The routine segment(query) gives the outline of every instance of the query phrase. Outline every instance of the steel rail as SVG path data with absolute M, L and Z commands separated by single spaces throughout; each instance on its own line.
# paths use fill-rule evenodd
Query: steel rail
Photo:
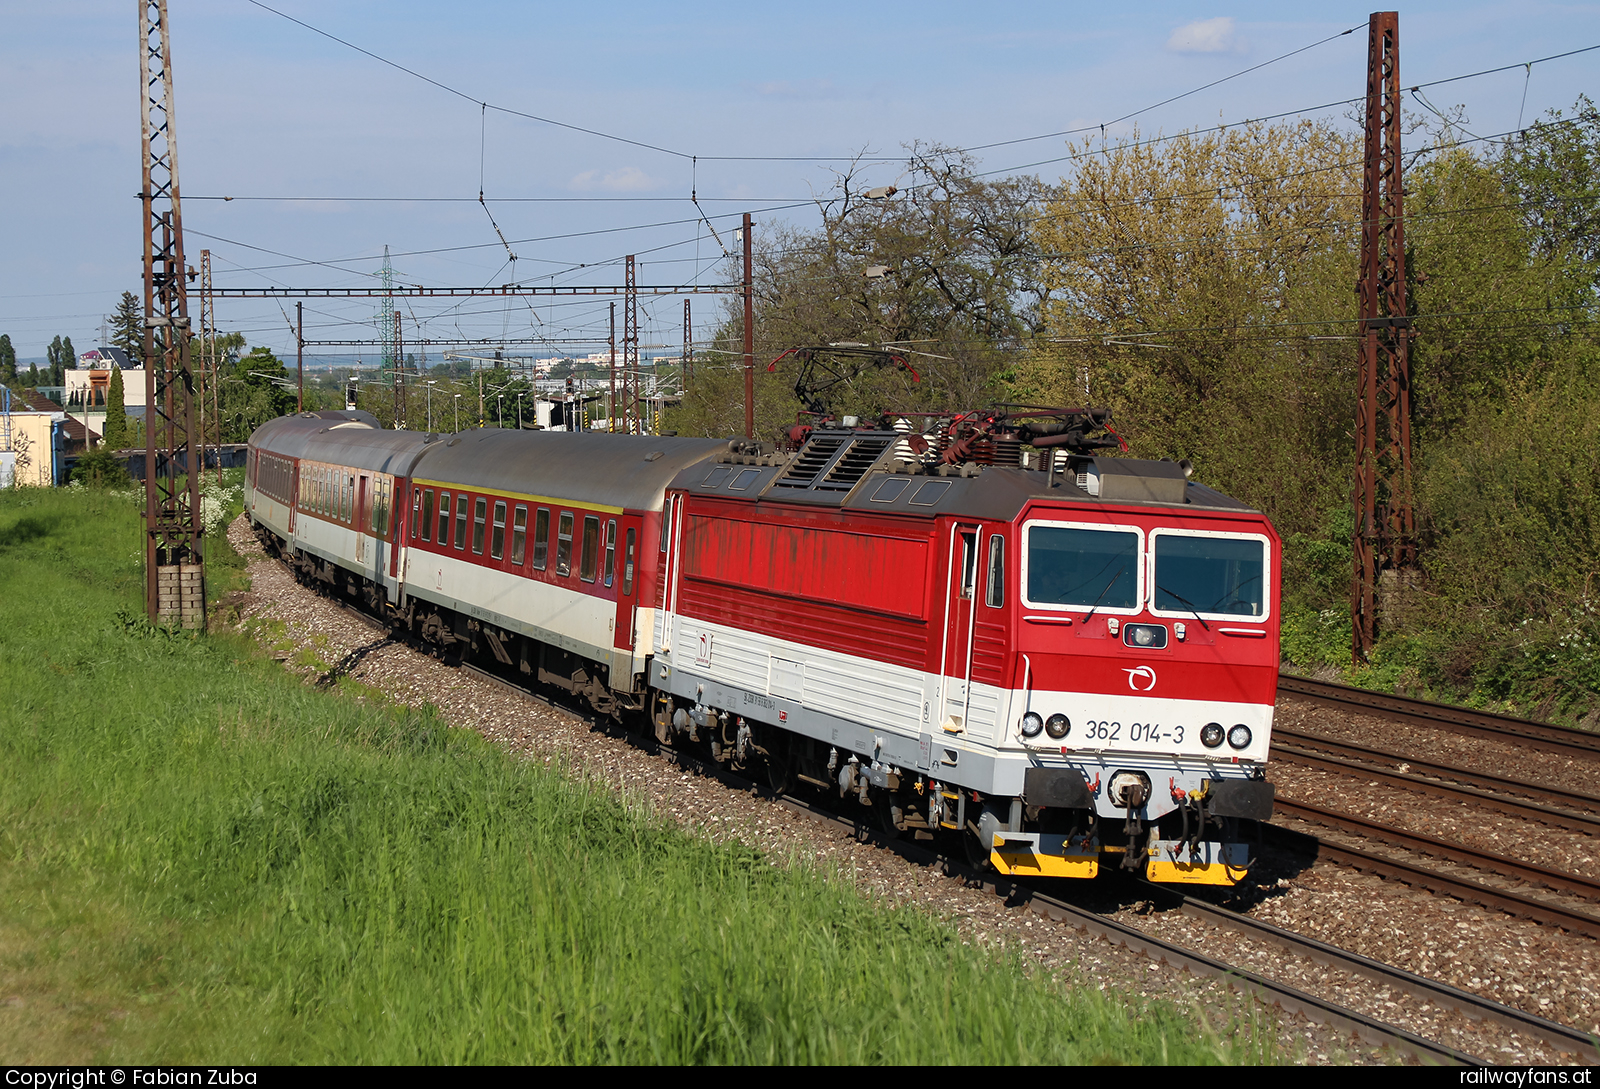
M 1141 881 L 1149 890 L 1177 899 L 1184 914 L 1239 932 L 1260 941 L 1277 943 L 1330 967 L 1341 969 L 1456 1011 L 1472 1019 L 1482 1019 L 1537 1036 L 1554 1045 L 1570 1047 L 1587 1062 L 1600 1062 L 1600 1048 L 1591 1034 L 1534 1014 L 1408 971 L 1281 928 L 1188 895 L 1171 886 Z
M 1315 735 L 1274 727 L 1273 732 L 1274 742 L 1280 737 L 1358 760 L 1409 765 L 1413 769 L 1421 769 L 1424 774 L 1450 779 L 1489 790 L 1516 794 L 1579 810 L 1587 810 L 1600 813 L 1600 796 L 1477 772 L 1368 746 L 1360 746 Z
M 1417 833 L 1407 832 L 1357 816 L 1297 801 L 1278 799 L 1274 802 L 1275 811 L 1304 820 L 1507 877 L 1600 901 L 1600 882 L 1579 875 L 1553 870 Z M 1600 926 L 1600 917 L 1594 923 Z
M 1263 842 L 1293 853 L 1305 854 L 1468 902 L 1592 938 L 1600 938 L 1600 917 L 1569 910 L 1542 900 L 1538 900 L 1393 858 L 1333 843 L 1282 826 L 1262 825 Z M 1290 804 L 1279 801 L 1274 804 L 1278 810 L 1291 809 Z
M 645 736 L 573 711 L 595 728 L 743 791 L 756 791 L 804 817 L 848 831 L 859 840 L 874 842 L 915 864 L 930 866 L 986 890 L 1054 922 L 1063 923 L 1200 978 L 1215 978 L 1289 1014 L 1339 1029 L 1376 1046 L 1388 1047 L 1426 1061 L 1471 1066 L 1487 1065 L 1483 1059 L 1278 982 L 1151 935 L 994 874 L 980 874 L 963 863 L 911 841 L 892 839 L 858 821 L 848 820 L 804 798 L 788 794 L 776 795 L 757 783 Z M 512 693 L 570 713 L 573 709 L 476 665 L 464 663 L 459 667 Z M 1285 930 L 1278 939 L 1295 951 L 1299 939 Z M 1508 1019 L 1517 1012 L 1506 1007 Z
M 1457 800 L 1512 816 L 1586 834 L 1600 834 L 1600 816 L 1568 813 L 1533 802 L 1501 796 L 1460 784 L 1419 778 L 1416 772 L 1427 774 L 1445 774 L 1452 769 L 1436 773 L 1420 762 L 1403 761 L 1399 756 L 1393 759 L 1412 765 L 1410 772 L 1391 770 L 1355 760 L 1344 759 L 1281 743 L 1279 734 L 1275 732 L 1271 750 L 1271 758 L 1331 772 L 1372 780 L 1434 797 Z M 1313 744 L 1323 744 L 1322 739 L 1313 739 Z
M 1600 756 L 1600 736 L 1534 721 L 1456 707 L 1423 700 L 1373 692 L 1280 673 L 1278 693 L 1347 710 L 1355 709 L 1394 720 L 1442 728 L 1461 734 L 1502 741 L 1514 740 L 1546 751 L 1589 758 Z

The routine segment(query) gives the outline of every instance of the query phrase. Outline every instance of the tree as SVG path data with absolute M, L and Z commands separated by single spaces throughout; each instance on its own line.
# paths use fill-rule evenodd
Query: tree
M 116 450 L 128 448 L 130 444 L 129 427 L 124 405 L 125 393 L 121 367 L 114 367 L 109 382 L 105 423 L 102 443 L 107 449 Z
M 1497 403 L 1531 370 L 1563 350 L 1581 293 L 1575 289 L 1582 257 L 1571 244 L 1550 245 L 1526 218 L 1501 166 L 1456 144 L 1448 128 L 1433 137 L 1444 149 L 1410 171 L 1407 180 L 1407 272 L 1417 335 L 1411 350 L 1414 434 L 1420 447 L 1455 431 L 1484 404 Z
M 266 347 L 258 346 L 228 367 L 219 366 L 221 405 L 220 409 L 221 441 L 228 443 L 245 442 L 254 430 L 266 422 L 294 411 L 296 403 L 294 384 L 282 362 Z
M 1028 227 L 1039 183 L 1033 178 L 985 179 L 976 176 L 976 162 L 964 153 L 937 146 L 912 145 L 895 193 L 868 197 L 854 169 L 841 174 L 833 190 L 816 200 L 821 222 L 815 230 L 778 230 L 757 235 L 755 258 L 755 349 L 758 360 L 758 431 L 764 435 L 792 419 L 800 407 L 789 390 L 792 374 L 765 375 L 765 365 L 786 349 L 843 341 L 899 345 L 923 376 L 917 384 L 896 372 L 872 372 L 830 409 L 869 416 L 883 410 L 942 412 L 982 405 L 1002 391 L 995 380 L 1014 360 L 1022 342 L 1038 325 L 1037 259 Z M 735 301 L 719 334 L 714 358 L 695 367 L 695 385 L 666 425 L 687 433 L 743 433 L 743 381 L 736 355 L 742 348 L 742 302 Z
M 9 385 L 15 382 L 18 376 L 16 355 L 14 347 L 8 334 L 0 334 L 0 385 Z
M 138 299 L 130 292 L 124 291 L 111 320 L 110 346 L 119 348 L 126 353 L 135 366 L 142 366 L 144 347 L 144 330 L 142 309 Z
M 1521 213 L 1533 236 L 1536 253 L 1549 258 L 1568 250 L 1583 270 L 1586 288 L 1600 288 L 1600 112 L 1591 100 L 1580 94 L 1569 117 L 1554 109 L 1509 144 L 1499 163 L 1508 190 L 1521 202 Z
M 1074 173 L 1054 188 L 1034 227 L 1043 263 L 1045 332 L 1016 376 L 1017 400 L 1051 403 L 1090 403 L 1113 407 L 1118 427 L 1141 457 L 1192 458 L 1198 476 L 1265 510 L 1286 534 L 1317 531 L 1328 510 L 1348 502 L 1355 357 L 1350 340 L 1359 239 L 1360 137 L 1328 123 L 1258 124 L 1152 142 L 1135 135 L 1119 145 L 1085 141 Z
M 62 339 L 58 334 L 47 347 L 46 353 L 48 370 L 45 374 L 49 385 L 63 385 L 63 379 L 59 376 L 63 374 L 63 369 L 61 365 Z

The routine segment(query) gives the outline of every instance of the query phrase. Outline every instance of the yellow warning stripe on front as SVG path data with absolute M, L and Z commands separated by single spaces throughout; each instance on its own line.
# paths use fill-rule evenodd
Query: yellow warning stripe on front
M 1098 857 L 1093 855 L 1075 855 L 1071 857 L 1026 852 L 1003 852 L 996 850 L 991 852 L 991 862 L 1000 873 L 1014 876 L 1084 878 L 1092 878 L 1098 875 L 1099 863 Z
M 1182 883 L 1227 886 L 1236 885 L 1248 872 L 1247 868 L 1232 866 L 1222 862 L 1208 863 L 1184 863 L 1152 858 L 1147 865 L 1147 880 L 1159 883 Z

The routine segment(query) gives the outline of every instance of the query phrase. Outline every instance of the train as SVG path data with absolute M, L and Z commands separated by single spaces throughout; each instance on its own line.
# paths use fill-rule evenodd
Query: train
M 1255 825 L 1271 817 L 1275 789 L 1265 776 L 1278 674 L 1281 542 L 1266 515 L 1193 479 L 1189 464 L 1109 454 L 1104 414 L 1052 409 L 917 423 L 905 417 L 797 427 L 784 446 L 747 440 L 484 428 L 450 434 L 387 430 L 364 411 L 306 413 L 267 422 L 249 439 L 245 509 L 261 542 L 308 583 L 374 614 L 425 649 L 561 690 L 674 746 L 692 747 L 720 764 L 765 776 L 773 789 L 826 791 L 890 835 L 960 843 L 974 863 L 1017 877 L 1088 878 L 1112 868 L 1157 882 L 1234 886 L 1254 863 Z

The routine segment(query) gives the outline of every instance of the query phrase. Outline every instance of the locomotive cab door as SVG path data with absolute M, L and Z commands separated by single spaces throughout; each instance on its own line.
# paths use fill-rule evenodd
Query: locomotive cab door
M 975 588 L 977 584 L 979 525 L 957 523 L 951 526 L 948 553 L 945 629 L 943 633 L 939 707 L 939 724 L 946 733 L 959 734 L 966 729 L 970 703 Z

